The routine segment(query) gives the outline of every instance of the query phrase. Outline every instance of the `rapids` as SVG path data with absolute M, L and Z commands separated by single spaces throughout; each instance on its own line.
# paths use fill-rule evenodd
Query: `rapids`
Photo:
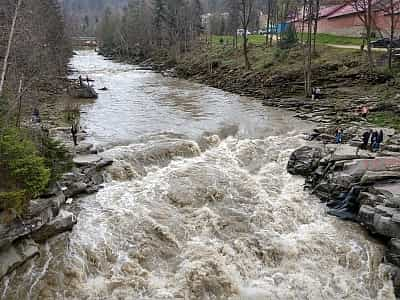
M 0 282 L 0 299 L 247 299 L 394 299 L 392 285 L 382 264 L 383 246 L 369 236 L 359 225 L 329 217 L 319 201 L 302 188 L 303 179 L 289 175 L 286 171 L 286 164 L 291 151 L 305 143 L 301 134 L 312 125 L 295 119 L 287 112 L 264 107 L 256 100 L 242 97 L 188 81 L 164 77 L 154 72 L 140 70 L 133 66 L 107 60 L 89 51 L 80 51 L 70 63 L 81 74 L 95 79 L 95 88 L 107 87 L 108 91 L 100 91 L 97 101 L 82 106 L 81 123 L 104 156 L 116 160 L 109 170 L 108 181 L 99 193 L 75 201 L 71 209 L 79 213 L 78 222 L 71 233 L 58 236 L 41 247 L 42 254 Z

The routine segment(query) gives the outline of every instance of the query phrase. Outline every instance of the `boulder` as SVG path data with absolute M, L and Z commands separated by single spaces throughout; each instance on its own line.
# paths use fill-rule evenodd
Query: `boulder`
M 2 251 L 0 251 L 0 280 L 6 275 L 10 273 L 29 259 L 39 254 L 39 250 L 38 246 L 35 242 L 30 239 L 24 239 L 15 245 L 11 245 Z
M 85 166 L 89 166 L 94 165 L 102 160 L 102 157 L 98 156 L 100 155 L 93 154 L 90 154 L 86 155 L 78 155 L 73 158 L 73 161 L 76 166 L 80 167 Z
M 374 215 L 374 222 L 373 227 L 375 232 L 381 235 L 392 238 L 400 238 L 400 224 L 397 223 L 392 221 L 392 216 L 382 215 L 378 213 Z
M 91 86 L 84 86 L 75 89 L 71 91 L 71 95 L 76 98 L 95 99 L 99 96 L 98 95 L 94 88 Z
M 398 170 L 397 172 L 393 171 L 382 171 L 378 172 L 372 171 L 366 171 L 364 175 L 362 176 L 361 180 L 361 184 L 364 185 L 374 183 L 378 181 L 380 181 L 392 179 L 400 179 L 400 173 Z
M 287 166 L 287 170 L 290 174 L 307 176 L 311 175 L 314 170 L 318 167 L 318 163 L 322 156 L 322 149 L 318 147 L 303 146 L 292 153 L 289 159 Z
M 15 219 L 10 223 L 4 224 L 0 224 L 0 249 L 8 248 L 15 240 L 25 237 L 35 231 L 40 229 L 44 224 L 48 222 L 58 214 L 60 207 L 65 201 L 65 195 L 60 194 L 51 198 L 32 200 L 27 210 L 22 219 Z
M 385 257 L 386 261 L 398 266 L 400 266 L 400 239 L 394 238 L 392 238 L 388 244 L 388 245 L 385 251 Z
M 67 198 L 73 197 L 79 194 L 85 193 L 87 188 L 87 184 L 83 182 L 73 182 L 64 193 Z
M 43 226 L 37 231 L 32 234 L 32 238 L 37 242 L 41 243 L 54 236 L 63 232 L 71 230 L 77 222 L 77 218 L 73 213 L 63 210 L 61 210 L 58 216 L 53 220 Z

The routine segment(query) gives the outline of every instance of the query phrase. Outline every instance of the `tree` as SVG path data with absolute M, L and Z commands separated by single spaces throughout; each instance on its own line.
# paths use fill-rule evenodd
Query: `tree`
M 2 96 L 3 92 L 3 88 L 5 80 L 8 65 L 8 61 L 10 54 L 11 50 L 11 46 L 13 41 L 15 30 L 18 14 L 20 6 L 21 6 L 22 0 L 18 0 L 17 5 L 16 5 L 11 27 L 8 41 L 4 60 L 3 65 L 0 81 L 0 97 Z
M 386 15 L 390 16 L 390 26 L 389 33 L 388 33 L 390 41 L 389 40 L 388 51 L 388 66 L 389 70 L 392 70 L 393 50 L 393 43 L 395 31 L 399 23 L 400 17 L 398 13 L 398 12 L 400 8 L 400 4 L 398 1 L 392 0 L 388 0 L 388 2 L 381 2 L 377 4 L 380 10 L 384 12 Z
M 371 44 L 372 32 L 374 24 L 374 17 L 372 4 L 372 0 L 352 0 L 352 6 L 356 11 L 359 18 L 363 24 L 365 31 L 365 39 L 367 43 L 367 47 L 368 65 L 370 71 L 374 70 L 373 69 L 373 60 Z
M 239 0 L 239 11 L 240 21 L 242 26 L 243 32 L 243 52 L 245 60 L 245 66 L 247 70 L 251 70 L 251 67 L 248 56 L 248 40 L 247 33 L 252 15 L 253 14 L 254 4 L 255 0 Z

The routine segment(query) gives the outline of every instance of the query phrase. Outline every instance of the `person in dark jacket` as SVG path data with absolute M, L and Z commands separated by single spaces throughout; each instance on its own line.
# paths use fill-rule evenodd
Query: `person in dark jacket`
M 383 142 L 384 136 L 383 130 L 381 129 L 378 134 L 377 141 L 377 150 L 381 149 L 380 148 L 381 143 Z
M 336 144 L 340 144 L 342 143 L 343 133 L 342 129 L 340 127 L 336 129 L 335 137 L 336 143 Z
M 372 151 L 376 151 L 377 149 L 378 136 L 378 132 L 376 131 L 374 131 L 371 136 L 371 149 Z
M 77 135 L 78 131 L 77 124 L 73 123 L 71 127 L 71 132 L 73 139 L 74 145 L 77 146 Z
M 368 148 L 368 144 L 372 131 L 373 130 L 368 130 L 370 131 L 366 131 L 363 133 L 362 140 L 363 140 L 362 149 L 366 150 Z

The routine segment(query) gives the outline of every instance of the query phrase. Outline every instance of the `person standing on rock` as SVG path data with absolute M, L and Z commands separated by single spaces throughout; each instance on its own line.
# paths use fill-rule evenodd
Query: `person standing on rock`
M 374 153 L 377 149 L 378 133 L 376 130 L 372 133 L 371 138 L 371 149 Z
M 318 86 L 315 90 L 315 99 L 317 99 L 317 100 L 321 99 L 321 90 Z
M 340 127 L 336 129 L 335 140 L 336 138 L 336 144 L 341 144 L 342 142 L 343 132 L 341 128 Z
M 372 130 L 368 130 L 370 131 L 365 131 L 363 134 L 362 138 L 363 140 L 362 149 L 367 150 L 368 147 L 368 143 L 372 132 Z
M 78 127 L 76 123 L 74 122 L 73 121 L 71 128 L 71 132 L 73 139 L 74 146 L 77 146 L 78 145 L 77 140 Z
M 378 134 L 377 141 L 377 150 L 380 150 L 380 146 L 383 141 L 384 137 L 384 134 L 382 129 L 381 129 Z

